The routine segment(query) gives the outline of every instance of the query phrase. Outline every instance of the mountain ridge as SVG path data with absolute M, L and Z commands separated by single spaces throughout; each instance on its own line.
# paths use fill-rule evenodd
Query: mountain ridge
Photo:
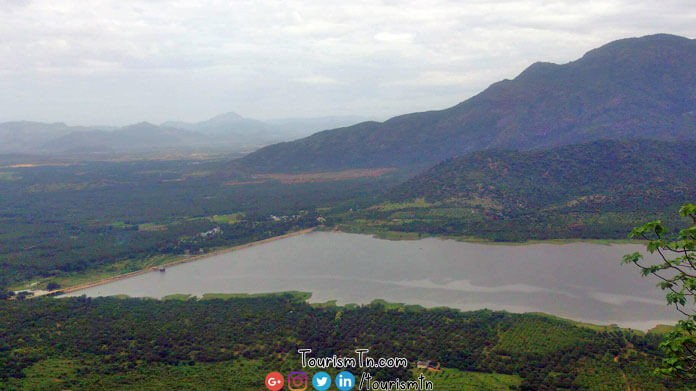
M 447 109 L 400 115 L 383 122 L 365 122 L 348 127 L 319 132 L 303 139 L 267 146 L 232 164 L 260 172 L 312 171 L 409 165 L 436 162 L 473 151 L 494 148 L 533 149 L 604 139 L 650 138 L 672 140 L 696 137 L 696 72 L 693 66 L 696 61 L 696 40 L 664 34 L 618 40 L 588 52 L 579 59 L 562 65 L 539 62 L 532 64 L 514 79 L 496 82 L 475 96 Z
M 46 123 L 31 121 L 11 121 L 0 123 L 0 154 L 22 153 L 43 154 L 121 152 L 139 152 L 159 150 L 163 148 L 172 149 L 210 148 L 246 151 L 276 142 L 305 136 L 319 130 L 342 124 L 351 123 L 353 117 L 340 117 L 294 118 L 264 121 L 246 118 L 234 112 L 227 112 L 199 122 L 168 121 L 158 125 L 145 121 L 120 127 L 100 126 L 71 126 L 62 122 Z

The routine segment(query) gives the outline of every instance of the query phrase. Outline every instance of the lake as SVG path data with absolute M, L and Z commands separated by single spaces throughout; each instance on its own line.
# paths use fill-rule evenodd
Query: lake
M 601 324 L 612 324 L 639 329 L 647 329 L 659 323 L 673 323 L 679 318 L 674 309 L 664 303 L 664 293 L 657 288 L 655 279 L 642 278 L 636 266 L 619 264 L 623 254 L 643 250 L 644 246 L 636 244 L 620 244 L 606 245 L 583 242 L 564 244 L 491 244 L 462 242 L 432 238 L 413 241 L 387 241 L 364 235 L 330 232 L 314 232 L 304 235 L 291 237 L 171 267 L 163 273 L 153 272 L 75 292 L 70 295 L 104 296 L 122 294 L 137 297 L 161 297 L 176 293 L 199 295 L 206 293 L 256 293 L 295 290 L 312 292 L 312 302 L 336 300 L 340 303 L 368 303 L 375 299 L 423 305 L 429 307 L 444 306 L 468 310 L 487 308 L 515 312 L 543 312 L 577 320 Z

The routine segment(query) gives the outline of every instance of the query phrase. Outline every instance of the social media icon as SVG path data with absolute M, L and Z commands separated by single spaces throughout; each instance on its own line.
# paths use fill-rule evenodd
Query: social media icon
M 328 373 L 324 372 L 318 372 L 313 376 L 312 380 L 312 384 L 315 390 L 320 391 L 325 391 L 329 389 L 331 385 L 331 377 Z
M 284 378 L 282 374 L 278 372 L 271 372 L 266 376 L 265 383 L 266 387 L 271 391 L 278 391 L 282 389 L 284 384 Z
M 308 385 L 308 377 L 307 373 L 303 372 L 291 372 L 288 374 L 287 383 L 288 389 L 291 391 L 303 391 L 307 389 Z
M 348 391 L 353 389 L 355 385 L 355 377 L 351 373 L 347 371 L 343 371 L 338 374 L 335 379 L 335 383 L 337 388 L 341 391 Z

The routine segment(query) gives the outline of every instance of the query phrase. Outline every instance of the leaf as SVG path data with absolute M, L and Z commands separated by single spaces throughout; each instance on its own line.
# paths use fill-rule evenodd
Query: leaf
M 679 215 L 683 217 L 686 217 L 690 215 L 696 215 L 696 205 L 694 204 L 689 203 L 682 206 L 679 210 Z

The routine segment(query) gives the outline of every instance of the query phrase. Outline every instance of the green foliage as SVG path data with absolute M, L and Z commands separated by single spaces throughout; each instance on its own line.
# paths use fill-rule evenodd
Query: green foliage
M 652 357 L 645 357 L 641 360 L 636 360 L 625 357 L 606 354 L 596 358 L 587 359 L 583 361 L 574 382 L 574 385 L 583 389 L 596 390 L 663 390 L 665 386 L 655 381 L 655 377 L 652 373 L 652 368 L 660 362 Z M 676 387 L 685 390 L 689 390 L 688 386 Z
M 262 361 L 242 359 L 227 362 L 209 363 L 190 362 L 180 365 L 156 364 L 144 365 L 140 364 L 124 365 L 117 369 L 95 371 L 93 366 L 101 364 L 93 359 L 76 360 L 56 359 L 46 359 L 36 363 L 25 370 L 23 379 L 11 379 L 7 385 L 9 389 L 40 390 L 44 391 L 73 389 L 77 390 L 88 389 L 111 390 L 198 390 L 202 391 L 215 390 L 257 391 L 262 383 L 261 375 L 277 369 Z
M 175 300 L 184 301 L 189 300 L 195 298 L 191 295 L 189 294 L 171 294 L 163 297 L 162 300 Z
M 231 214 L 217 215 L 211 216 L 210 220 L 217 223 L 232 224 L 238 223 L 238 222 L 242 221 L 244 217 L 244 213 L 233 213 Z
M 379 302 L 362 306 L 312 306 L 303 301 L 307 295 L 290 293 L 205 300 L 172 300 L 97 298 L 38 299 L 0 302 L 0 389 L 202 389 L 259 389 L 263 377 L 269 370 L 298 370 L 297 348 L 311 348 L 317 356 L 354 356 L 356 347 L 368 347 L 373 357 L 406 357 L 412 364 L 421 359 L 441 364 L 445 371 L 426 376 L 449 390 L 465 384 L 491 389 L 513 386 L 523 389 L 594 389 L 597 384 L 611 385 L 603 368 L 612 361 L 609 372 L 645 389 L 682 389 L 695 384 L 646 376 L 647 369 L 660 359 L 656 338 L 617 330 L 599 332 L 575 326 L 572 322 L 542 316 L 488 311 L 462 312 L 444 308 L 432 309 Z M 407 376 L 414 372 L 382 371 L 380 377 Z M 229 386 L 238 376 L 239 386 Z M 549 334 L 550 343 L 542 337 Z
M 541 355 L 561 349 L 569 348 L 578 340 L 591 338 L 595 333 L 587 328 L 569 326 L 568 321 L 555 319 L 544 315 L 530 314 L 508 328 L 500 330 L 497 344 L 495 348 L 496 352 L 503 355 L 510 354 L 536 354 Z
M 385 212 L 405 209 L 414 208 L 427 208 L 431 206 L 428 202 L 426 202 L 424 198 L 419 198 L 410 202 L 396 203 L 386 202 L 375 206 L 374 208 Z
M 384 183 L 395 179 L 378 178 L 320 183 L 283 184 L 274 182 L 231 186 L 225 184 L 231 174 L 200 176 L 196 172 L 221 172 L 226 166 L 218 161 L 183 161 L 84 162 L 59 166 L 29 166 L 16 169 L 18 180 L 1 183 L 0 192 L 0 286 L 10 286 L 26 280 L 56 281 L 65 286 L 68 278 L 97 271 L 113 275 L 146 267 L 155 256 L 182 256 L 225 246 L 233 246 L 278 235 L 317 224 L 317 206 L 337 206 L 349 200 L 352 207 L 360 203 L 359 197 L 367 197 L 365 203 L 373 202 L 372 193 Z M 221 233 L 204 237 L 200 234 L 220 227 Z M 270 215 L 286 217 L 276 222 Z
M 418 370 L 414 370 L 414 378 L 416 378 L 422 373 L 428 381 L 432 381 L 434 390 L 443 391 L 482 390 L 505 390 L 518 389 L 522 380 L 519 376 L 511 375 L 465 371 L 461 371 L 456 369 L 445 368 L 440 372 L 433 372 Z
M 660 218 L 672 224 L 677 222 L 676 216 L 666 212 L 696 196 L 696 178 L 693 174 L 693 160 L 690 151 L 696 148 L 695 141 L 667 142 L 640 140 L 636 141 L 603 141 L 532 151 L 511 151 L 491 150 L 473 153 L 445 161 L 390 190 L 385 196 L 387 200 L 373 207 L 336 215 L 334 219 L 352 231 L 377 232 L 387 231 L 484 238 L 499 241 L 515 241 L 572 238 L 590 239 L 625 238 L 625 232 L 647 218 Z M 647 170 L 651 176 L 642 175 Z
M 671 235 L 665 225 L 659 220 L 649 222 L 632 230 L 629 236 L 647 240 L 646 248 L 649 253 L 658 255 L 659 262 L 654 264 L 646 264 L 643 256 L 639 252 L 625 255 L 622 263 L 633 264 L 641 269 L 643 276 L 656 276 L 659 280 L 658 286 L 667 292 L 665 296 L 667 302 L 686 317 L 679 321 L 675 329 L 667 333 L 660 347 L 668 356 L 663 360 L 663 367 L 657 371 L 663 374 L 696 378 L 696 204 L 686 204 L 679 209 L 679 216 L 691 218 L 691 225 L 681 230 L 675 235 Z

